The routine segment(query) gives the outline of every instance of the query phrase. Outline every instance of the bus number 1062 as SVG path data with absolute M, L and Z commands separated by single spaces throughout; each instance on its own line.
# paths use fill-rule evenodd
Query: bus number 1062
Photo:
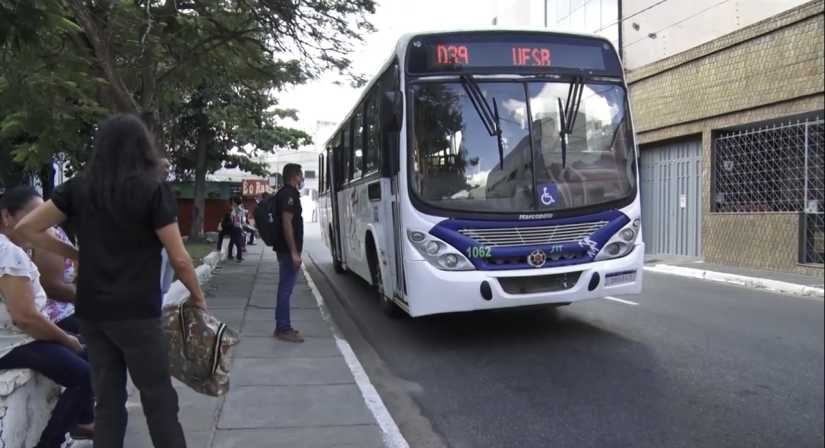
M 492 251 L 490 247 L 482 246 L 472 246 L 467 248 L 467 254 L 468 258 L 488 258 L 492 257 Z

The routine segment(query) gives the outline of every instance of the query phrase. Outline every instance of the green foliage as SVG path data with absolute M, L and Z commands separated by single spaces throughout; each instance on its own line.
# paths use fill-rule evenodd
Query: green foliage
M 264 175 L 263 167 L 253 162 L 256 155 L 279 148 L 296 148 L 310 141 L 305 133 L 279 125 L 280 120 L 295 113 L 278 107 L 275 94 L 288 86 L 305 82 L 328 70 L 335 70 L 357 83 L 364 81 L 349 70 L 351 45 L 372 29 L 366 18 L 375 8 L 374 0 L 197 0 L 0 0 L 0 142 L 1 160 L 10 159 L 22 169 L 36 171 L 60 153 L 77 169 L 88 159 L 94 124 L 110 112 L 142 112 L 181 175 L 199 178 L 227 163 Z M 198 151 L 206 151 L 206 163 L 198 167 Z

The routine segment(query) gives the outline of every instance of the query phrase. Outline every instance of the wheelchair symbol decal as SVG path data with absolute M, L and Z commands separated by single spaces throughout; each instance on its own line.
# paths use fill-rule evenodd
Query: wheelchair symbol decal
M 557 186 L 553 183 L 546 183 L 544 184 L 539 184 L 539 191 L 538 191 L 540 203 L 544 206 L 552 206 L 557 202 L 558 192 Z

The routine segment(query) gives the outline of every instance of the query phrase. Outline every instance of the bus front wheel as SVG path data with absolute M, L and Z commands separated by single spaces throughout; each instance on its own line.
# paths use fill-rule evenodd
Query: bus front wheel
M 329 236 L 331 249 L 330 249 L 332 257 L 334 271 L 339 274 L 343 274 L 347 272 L 347 269 L 343 265 L 336 255 L 336 247 L 335 235 L 333 231 L 331 226 L 329 229 Z
M 373 285 L 379 299 L 381 308 L 384 314 L 392 318 L 397 318 L 401 317 L 401 309 L 385 294 L 383 280 L 377 253 L 371 240 L 368 240 L 368 254 L 370 254 L 369 259 L 370 272 L 373 280 Z

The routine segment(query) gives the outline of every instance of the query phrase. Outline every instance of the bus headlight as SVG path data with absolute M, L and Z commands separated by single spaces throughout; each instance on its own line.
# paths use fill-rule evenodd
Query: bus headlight
M 620 235 L 625 241 L 630 242 L 635 240 L 636 234 L 635 230 L 631 228 L 624 228 L 620 233 Z
M 427 261 L 438 269 L 451 271 L 470 270 L 475 270 L 474 266 L 466 257 L 451 246 L 431 235 L 418 231 L 409 231 L 408 229 L 407 234 L 409 240 L 416 249 Z
M 631 220 L 633 221 L 618 232 L 607 242 L 593 260 L 597 261 L 622 257 L 631 252 L 635 246 L 636 239 L 638 238 L 640 225 L 639 219 Z

